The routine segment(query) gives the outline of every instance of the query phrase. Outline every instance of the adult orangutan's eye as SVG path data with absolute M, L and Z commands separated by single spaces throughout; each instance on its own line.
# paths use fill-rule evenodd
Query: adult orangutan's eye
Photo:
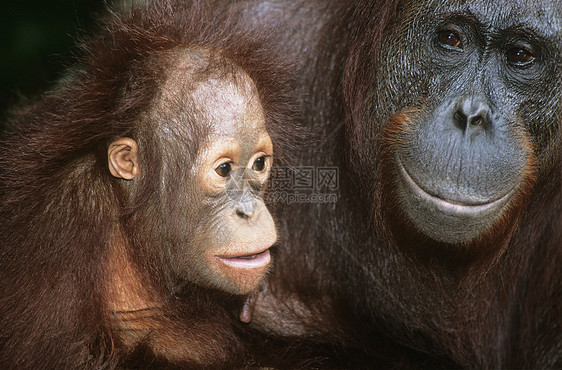
M 508 49 L 505 54 L 508 61 L 511 64 L 518 67 L 524 67 L 529 65 L 535 61 L 535 56 L 532 50 L 526 49 L 527 48 L 516 46 L 518 47 L 513 47 Z
M 443 30 L 438 32 L 438 40 L 440 44 L 446 48 L 451 49 L 457 49 L 462 50 L 463 47 L 462 42 L 460 37 L 456 32 L 449 30 Z

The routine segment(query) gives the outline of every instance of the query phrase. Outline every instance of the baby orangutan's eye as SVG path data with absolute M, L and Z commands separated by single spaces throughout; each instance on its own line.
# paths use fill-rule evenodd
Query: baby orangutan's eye
M 260 172 L 264 171 L 266 167 L 266 156 L 261 156 L 255 160 L 253 165 L 252 168 L 254 170 Z
M 215 171 L 219 176 L 224 177 L 229 177 L 232 171 L 232 166 L 230 162 L 228 162 L 222 164 L 215 169 Z

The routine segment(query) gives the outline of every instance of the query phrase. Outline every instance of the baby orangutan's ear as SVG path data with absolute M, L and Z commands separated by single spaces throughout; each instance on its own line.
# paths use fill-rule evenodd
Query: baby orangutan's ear
M 108 165 L 110 173 L 115 177 L 130 180 L 139 176 L 140 172 L 140 168 L 138 162 L 138 145 L 134 139 L 124 137 L 118 139 L 110 144 L 108 150 Z

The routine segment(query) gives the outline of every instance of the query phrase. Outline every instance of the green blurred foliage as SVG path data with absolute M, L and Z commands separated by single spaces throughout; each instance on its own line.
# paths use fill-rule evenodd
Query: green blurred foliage
M 21 96 L 34 97 L 51 87 L 57 79 L 63 74 L 63 69 L 72 62 L 72 51 L 75 46 L 77 38 L 92 29 L 96 18 L 105 8 L 103 0 L 0 0 L 0 117 L 4 115 L 6 109 L 19 101 Z

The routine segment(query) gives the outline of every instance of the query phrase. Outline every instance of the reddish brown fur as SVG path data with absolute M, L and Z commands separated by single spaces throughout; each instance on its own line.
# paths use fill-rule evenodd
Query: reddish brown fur
M 151 135 L 137 126 L 141 114 L 147 112 L 165 77 L 168 58 L 163 57 L 170 50 L 180 48 L 207 48 L 241 66 L 254 81 L 258 89 L 268 124 L 280 128 L 272 136 L 277 154 L 284 151 L 278 136 L 293 135 L 283 130 L 294 109 L 288 104 L 285 63 L 268 52 L 263 46 L 273 42 L 271 35 L 250 36 L 228 18 L 228 13 L 214 10 L 211 2 L 200 4 L 172 1 L 159 1 L 140 9 L 124 9 L 105 20 L 100 31 L 84 43 L 77 66 L 60 87 L 48 93 L 35 104 L 24 109 L 8 123 L 10 128 L 0 142 L 0 213 L 4 216 L 0 228 L 0 366 L 18 368 L 112 368 L 118 365 L 139 366 L 173 365 L 190 366 L 232 366 L 246 363 L 244 348 L 237 334 L 236 321 L 241 302 L 240 298 L 190 285 L 172 295 L 165 285 L 166 266 L 161 266 L 155 257 L 130 248 L 129 236 L 143 237 L 127 229 L 126 221 L 138 208 L 158 202 L 153 190 L 160 180 L 161 157 Z M 150 151 L 142 159 L 153 175 L 144 177 L 142 190 L 131 207 L 126 209 L 125 192 L 107 170 L 107 144 L 123 135 L 136 138 Z M 191 143 L 186 161 L 195 156 L 198 143 Z M 146 218 L 145 223 L 163 222 Z

